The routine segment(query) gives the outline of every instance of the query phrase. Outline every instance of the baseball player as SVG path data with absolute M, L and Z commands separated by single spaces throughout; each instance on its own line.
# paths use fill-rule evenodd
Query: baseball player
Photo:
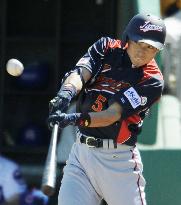
M 143 168 L 141 158 L 138 150 L 136 146 L 137 136 L 140 132 L 145 114 L 152 104 L 156 102 L 161 96 L 163 88 L 163 77 L 154 59 L 159 50 L 163 49 L 165 40 L 166 30 L 164 23 L 160 18 L 149 14 L 136 14 L 130 21 L 125 29 L 121 41 L 107 37 L 102 37 L 91 46 L 86 53 L 77 63 L 74 69 L 65 75 L 61 88 L 57 95 L 50 103 L 50 114 L 48 120 L 50 129 L 54 123 L 58 122 L 61 129 L 71 124 L 78 126 L 77 137 L 76 143 L 73 144 L 70 155 L 64 170 L 64 174 L 61 185 L 58 200 L 58 205 L 99 205 L 102 198 L 110 205 L 145 205 L 146 203 L 144 188 L 145 188 L 145 180 L 142 174 Z M 78 95 L 76 113 L 66 114 L 64 113 L 72 98 Z
M 1 155 L 0 156 L 0 205 L 7 205 L 5 204 L 12 205 L 18 205 L 19 203 L 20 198 L 21 194 L 25 192 L 26 190 L 26 184 L 23 178 L 20 170 L 18 165 L 14 162 L 11 160 L 6 158 Z

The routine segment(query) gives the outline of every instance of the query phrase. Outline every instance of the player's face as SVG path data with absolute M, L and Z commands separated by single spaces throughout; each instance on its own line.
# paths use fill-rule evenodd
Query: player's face
M 136 42 L 129 40 L 128 45 L 127 52 L 133 65 L 136 67 L 139 67 L 148 63 L 153 59 L 158 51 L 158 49 L 146 43 L 140 42 Z

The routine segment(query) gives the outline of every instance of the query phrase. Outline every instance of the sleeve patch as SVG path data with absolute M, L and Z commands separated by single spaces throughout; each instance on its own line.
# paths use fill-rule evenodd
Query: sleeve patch
M 130 88 L 124 92 L 124 94 L 127 98 L 134 109 L 140 105 L 141 105 L 141 98 L 133 87 Z

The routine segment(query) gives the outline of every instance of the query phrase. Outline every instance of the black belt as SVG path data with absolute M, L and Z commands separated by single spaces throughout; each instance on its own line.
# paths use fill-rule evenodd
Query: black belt
M 86 136 L 82 135 L 80 138 L 80 142 L 85 144 L 89 146 L 90 147 L 95 147 L 100 148 L 98 147 L 103 147 L 103 140 L 99 138 L 95 138 L 90 136 Z
M 104 139 L 96 138 L 92 136 L 86 136 L 82 134 L 79 134 L 79 137 L 80 143 L 84 143 L 85 144 L 89 147 L 98 148 L 104 147 L 109 148 L 117 148 L 117 144 L 116 142 L 115 144 L 113 139 Z

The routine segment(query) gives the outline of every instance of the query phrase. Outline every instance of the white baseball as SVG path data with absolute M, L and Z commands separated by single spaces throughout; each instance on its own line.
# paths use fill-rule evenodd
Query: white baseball
M 12 59 L 8 60 L 8 61 L 6 65 L 6 69 L 9 74 L 13 76 L 19 76 L 23 73 L 24 67 L 23 65 L 19 60 L 15 59 Z

